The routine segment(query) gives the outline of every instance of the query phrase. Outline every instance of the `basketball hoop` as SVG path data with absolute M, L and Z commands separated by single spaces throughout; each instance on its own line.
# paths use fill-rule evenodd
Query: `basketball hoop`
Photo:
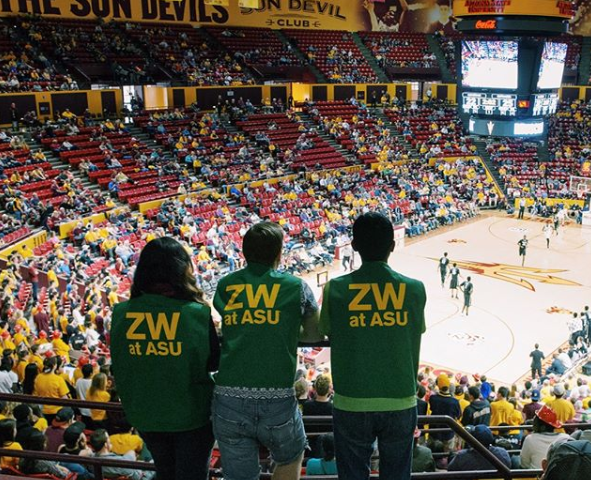
M 591 178 L 587 177 L 575 176 L 571 176 L 570 179 L 569 190 L 576 194 L 577 198 L 581 199 L 585 199 L 587 195 L 591 194 Z

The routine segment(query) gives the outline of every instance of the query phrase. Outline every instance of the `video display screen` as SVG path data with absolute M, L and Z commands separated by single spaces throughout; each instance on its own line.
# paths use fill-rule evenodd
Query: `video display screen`
M 462 83 L 463 87 L 505 89 L 517 89 L 518 85 L 518 41 L 462 41 L 462 59 L 461 63 Z
M 561 85 L 564 71 L 568 45 L 561 43 L 546 42 L 543 49 L 537 86 L 538 89 L 558 89 Z

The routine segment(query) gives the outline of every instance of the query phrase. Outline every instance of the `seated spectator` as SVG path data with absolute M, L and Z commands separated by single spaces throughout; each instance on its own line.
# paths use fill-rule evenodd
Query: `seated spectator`
M 448 471 L 488 470 L 494 468 L 492 464 L 473 448 L 469 448 L 461 450 L 455 455 L 449 464 Z M 468 431 L 486 448 L 496 457 L 509 468 L 511 467 L 511 460 L 506 450 L 500 447 L 493 446 L 494 438 L 490 428 L 485 425 L 478 425 Z
M 33 424 L 33 413 L 31 408 L 26 404 L 21 404 L 14 407 L 13 411 L 13 415 L 16 421 L 16 425 L 17 431 L 15 439 L 20 445 L 24 444 L 26 439 L 34 429 Z
M 419 439 L 421 436 L 421 432 L 417 427 L 414 434 L 414 444 L 412 458 L 412 473 L 431 472 L 435 472 L 436 466 L 432 451 L 428 448 L 419 444 Z
M 0 420 L 0 446 L 5 449 L 14 450 L 23 450 L 22 446 L 17 442 L 15 441 L 16 427 L 16 422 L 11 419 Z M 15 457 L 0 457 L 0 468 L 10 467 L 14 468 L 18 467 L 19 459 Z
M 40 460 L 32 458 L 22 458 L 19 463 L 20 469 L 23 473 L 35 475 L 38 474 L 49 474 L 61 479 L 66 478 L 72 473 L 68 469 L 52 461 L 44 460 Z M 27 438 L 24 446 L 26 450 L 29 450 L 42 452 L 46 450 L 47 439 L 43 433 L 35 430 Z
M 99 429 L 94 431 L 90 438 L 90 444 L 95 452 L 94 456 L 104 458 L 112 458 L 131 461 L 136 461 L 137 458 L 135 452 L 130 451 L 122 455 L 118 455 L 112 452 L 112 445 L 107 431 L 103 429 Z M 103 467 L 103 473 L 106 478 L 111 478 L 126 477 L 130 480 L 152 480 L 155 476 L 155 472 L 146 470 L 134 470 L 125 468 L 113 467 Z
M 331 396 L 331 387 L 330 377 L 326 375 L 319 375 L 314 382 L 314 398 L 305 402 L 303 406 L 303 416 L 332 416 L 332 408 L 333 408 Z
M 46 450 L 49 452 L 57 452 L 59 447 L 63 444 L 63 438 L 65 430 L 74 422 L 74 412 L 72 408 L 68 407 L 62 407 L 57 413 L 52 423 L 48 428 L 45 434 L 47 438 L 47 446 Z
M 543 460 L 542 465 L 544 472 L 541 478 L 543 480 L 565 480 L 584 479 L 591 478 L 591 442 L 584 440 L 576 440 L 556 443 L 550 447 L 547 457 Z
M 555 433 L 555 429 L 559 429 L 563 426 L 558 420 L 555 412 L 549 406 L 545 405 L 535 413 L 532 433 L 525 437 L 521 454 L 521 467 L 525 469 L 537 469 L 542 468 L 542 462 L 546 455 L 550 446 L 556 442 L 562 442 L 567 440 L 571 437 L 564 433 Z
M 334 437 L 332 433 L 324 434 L 319 437 L 318 442 L 321 446 L 323 454 L 322 458 L 313 458 L 309 459 L 306 465 L 306 475 L 338 475 L 335 456 Z
M 58 449 L 57 453 L 78 456 L 88 457 L 92 456 L 92 452 L 87 445 L 86 435 L 84 433 L 85 425 L 80 422 L 75 422 L 64 431 L 63 438 L 63 443 Z M 61 464 L 69 470 L 77 475 L 77 480 L 90 480 L 94 479 L 94 475 L 88 471 L 88 469 L 72 460 L 72 462 L 61 462 Z

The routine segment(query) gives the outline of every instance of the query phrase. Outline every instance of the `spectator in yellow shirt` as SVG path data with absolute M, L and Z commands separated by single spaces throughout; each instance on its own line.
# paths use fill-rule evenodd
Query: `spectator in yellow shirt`
M 107 383 L 107 376 L 103 373 L 97 373 L 92 379 L 91 387 L 88 390 L 86 394 L 86 400 L 94 402 L 110 402 L 110 395 L 106 389 Z M 106 410 L 91 409 L 91 418 L 93 422 L 92 429 L 104 428 L 107 415 Z
M 36 377 L 34 385 L 34 390 L 33 394 L 36 396 L 52 398 L 68 398 L 70 391 L 64 379 L 55 373 L 58 367 L 58 357 L 47 357 L 43 363 L 43 371 Z M 48 423 L 53 421 L 57 412 L 62 407 L 50 405 L 43 405 L 43 413 Z
M 16 430 L 16 422 L 11 419 L 2 419 L 0 422 L 0 447 L 11 450 L 22 450 L 21 445 L 17 442 L 15 442 Z M 3 468 L 11 467 L 16 469 L 18 466 L 19 458 L 15 457 L 0 457 L 0 467 Z

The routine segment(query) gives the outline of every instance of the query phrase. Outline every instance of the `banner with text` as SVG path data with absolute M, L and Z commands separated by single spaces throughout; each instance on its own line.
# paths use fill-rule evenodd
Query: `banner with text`
M 369 0 L 350 0 L 346 2 L 338 0 L 130 0 L 0 0 L 0 16 L 27 14 L 74 19 L 97 19 L 140 22 L 169 22 L 208 26 L 235 27 L 266 27 L 278 29 L 286 28 L 358 31 L 412 32 L 432 33 L 439 30 L 452 30 L 451 0 L 386 0 L 375 3 Z M 246 8 L 239 5 L 258 5 L 260 8 Z
M 537 16 L 552 17 L 559 17 L 567 19 L 571 19 L 575 12 L 576 7 L 575 2 L 567 0 L 454 0 L 453 5 L 453 12 L 456 17 L 472 16 L 503 15 Z

